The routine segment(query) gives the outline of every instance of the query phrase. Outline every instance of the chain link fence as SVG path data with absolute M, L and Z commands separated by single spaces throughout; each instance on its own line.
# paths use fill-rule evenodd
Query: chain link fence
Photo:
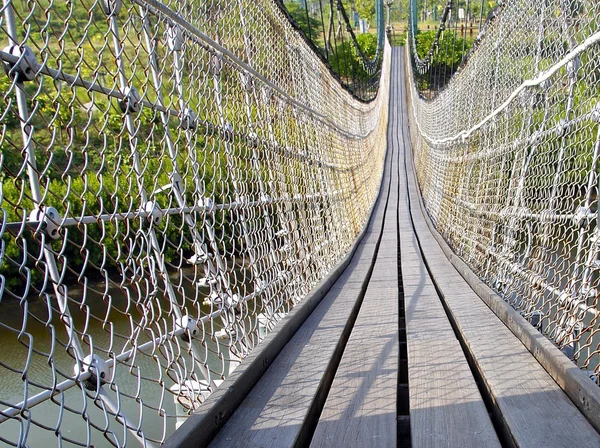
M 415 72 L 425 76 L 434 59 L 435 47 L 427 61 L 413 56 L 409 109 L 412 142 L 418 179 L 428 212 L 435 225 L 457 254 L 490 286 L 554 343 L 596 382 L 600 383 L 600 221 L 598 213 L 600 145 L 600 3 L 590 0 L 548 0 L 538 1 L 508 0 L 499 3 L 474 43 L 474 50 L 445 87 L 425 97 L 417 90 Z M 440 39 L 453 39 L 452 34 L 441 30 Z
M 302 32 L 311 46 L 336 75 L 341 84 L 357 98 L 363 101 L 373 100 L 377 94 L 380 76 L 385 34 L 381 32 L 384 28 L 383 0 L 373 0 L 371 4 L 372 8 L 372 16 L 368 18 L 374 22 L 373 32 L 368 32 L 367 19 L 363 18 L 361 27 L 358 12 L 353 9 L 349 13 L 342 0 L 275 0 L 281 7 L 298 30 Z
M 364 226 L 379 187 L 386 143 L 390 51 L 384 51 L 380 92 L 373 102 L 360 102 L 347 93 L 273 1 L 117 0 L 3 0 L 0 23 L 4 72 L 0 77 L 1 220 L 0 277 L 0 443 L 9 446 L 157 446 L 201 403 L 285 315 L 342 259 Z

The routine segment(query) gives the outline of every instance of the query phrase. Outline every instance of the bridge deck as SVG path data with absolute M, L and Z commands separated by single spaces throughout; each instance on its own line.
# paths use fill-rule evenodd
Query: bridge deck
M 600 447 L 600 436 L 528 350 L 480 299 L 456 270 L 434 238 L 421 206 L 410 157 L 402 51 L 397 48 L 394 52 L 388 140 L 389 147 L 382 189 L 365 236 L 349 265 L 304 324 L 295 334 L 213 440 L 211 447 L 289 447 L 293 446 L 336 447 L 469 447 L 519 446 L 526 447 Z M 198 446 L 192 439 L 184 446 Z

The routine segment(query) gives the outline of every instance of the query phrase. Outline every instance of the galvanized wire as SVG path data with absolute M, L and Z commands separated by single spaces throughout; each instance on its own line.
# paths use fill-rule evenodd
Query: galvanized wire
M 0 442 L 9 446 L 158 446 L 222 381 L 299 301 L 342 259 L 365 224 L 381 179 L 386 136 L 390 48 L 384 51 L 380 92 L 374 101 L 365 103 L 351 97 L 272 0 L 204 1 L 111 0 L 58 2 L 54 0 L 4 0 L 0 23 L 5 48 L 0 53 L 6 74 L 0 77 L 1 212 L 0 283 Z
M 358 26 L 350 18 L 342 0 L 275 0 L 298 30 L 306 37 L 308 43 L 323 60 L 327 63 L 342 85 L 357 98 L 364 101 L 370 101 L 377 95 L 380 76 L 385 35 L 381 32 L 384 28 L 383 0 L 373 0 L 373 6 L 374 14 L 372 18 L 375 22 L 374 33 L 364 32 L 358 35 Z
M 428 212 L 437 228 L 454 250 L 478 275 L 555 344 L 596 382 L 600 382 L 600 233 L 598 209 L 600 138 L 600 4 L 591 0 L 547 0 L 536 2 L 510 0 L 500 2 L 475 42 L 475 47 L 466 62 L 445 87 L 431 101 L 420 95 L 412 75 L 410 108 L 411 132 L 419 183 Z

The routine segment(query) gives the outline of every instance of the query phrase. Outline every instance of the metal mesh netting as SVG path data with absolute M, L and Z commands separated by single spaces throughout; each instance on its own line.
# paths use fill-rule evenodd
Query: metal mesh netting
M 409 111 L 416 169 L 426 207 L 435 225 L 457 254 L 488 284 L 598 382 L 600 377 L 600 232 L 598 208 L 600 137 L 600 4 L 594 0 L 550 0 L 538 1 L 511 0 L 501 2 L 476 40 L 474 52 L 445 88 L 429 101 L 418 95 L 412 75 Z
M 360 35 L 354 28 L 359 28 L 358 12 L 354 12 L 352 22 L 348 11 L 351 7 L 348 1 L 345 8 L 343 0 L 273 0 L 279 3 L 288 16 L 289 20 L 304 34 L 316 53 L 322 57 L 336 75 L 343 86 L 360 100 L 366 101 L 374 99 L 378 91 L 381 68 L 384 33 L 379 31 L 375 34 L 366 32 L 366 19 L 362 19 L 363 25 Z M 375 31 L 384 30 L 383 0 L 369 0 L 366 5 L 370 2 L 373 9 L 372 19 L 375 24 Z
M 6 73 L 0 77 L 2 244 L 0 254 L 0 444 L 11 446 L 156 446 L 174 431 L 176 424 L 204 400 L 292 307 L 342 259 L 365 224 L 380 183 L 386 142 L 389 47 L 384 53 L 380 93 L 372 103 L 360 103 L 344 90 L 271 0 L 194 1 L 118 0 L 4 0 L 0 23 L 5 48 L 0 54 Z

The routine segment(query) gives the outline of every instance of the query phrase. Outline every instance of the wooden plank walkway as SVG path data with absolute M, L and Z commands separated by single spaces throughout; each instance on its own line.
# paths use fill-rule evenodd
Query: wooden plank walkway
M 209 445 L 213 447 L 427 447 L 600 447 L 600 436 L 528 350 L 473 291 L 449 261 L 433 235 L 423 211 L 411 161 L 402 48 L 393 50 L 388 150 L 382 187 L 365 236 L 348 266 L 301 328 L 297 331 Z M 199 446 L 191 441 L 184 446 Z
M 390 190 L 390 173 L 394 162 L 390 151 L 386 157 L 385 169 L 381 191 L 371 217 L 367 231 L 349 265 L 302 327 L 294 336 L 212 442 L 210 447 L 270 447 L 275 448 L 308 445 L 338 364 L 353 325 L 373 270 L 374 257 L 377 252 L 382 234 Z
M 408 193 L 406 172 L 404 168 L 404 154 L 410 141 L 404 132 L 408 121 L 404 88 L 401 88 L 398 100 L 402 106 L 396 118 L 398 129 L 394 143 L 400 148 L 401 158 L 399 162 L 400 182 L 399 229 L 401 245 L 401 266 L 405 304 L 407 340 L 411 435 L 413 447 L 500 447 L 499 441 L 464 353 L 451 325 L 424 263 L 413 227 Z M 404 58 L 396 53 L 394 58 L 401 66 L 396 72 L 404 73 Z
M 397 415 L 395 394 L 398 368 L 398 320 L 397 205 L 398 201 L 397 152 L 392 148 L 390 152 L 393 162 L 391 171 L 385 174 L 392 179 L 380 247 L 376 255 L 376 262 L 360 310 L 349 339 L 312 439 L 311 447 L 334 447 L 338 446 L 377 447 L 396 446 L 396 421 Z
M 406 214 L 412 217 L 416 237 L 441 298 L 469 353 L 476 361 L 476 375 L 481 376 L 486 392 L 492 399 L 501 434 L 506 444 L 522 447 L 600 447 L 600 436 L 523 344 L 498 318 L 486 305 L 454 268 L 431 233 L 421 207 L 421 200 L 412 163 L 411 147 L 407 144 L 403 163 L 407 176 L 408 191 L 404 194 L 407 203 Z M 409 142 L 409 131 L 406 125 L 402 128 L 403 140 Z M 414 417 L 411 404 L 411 423 Z

